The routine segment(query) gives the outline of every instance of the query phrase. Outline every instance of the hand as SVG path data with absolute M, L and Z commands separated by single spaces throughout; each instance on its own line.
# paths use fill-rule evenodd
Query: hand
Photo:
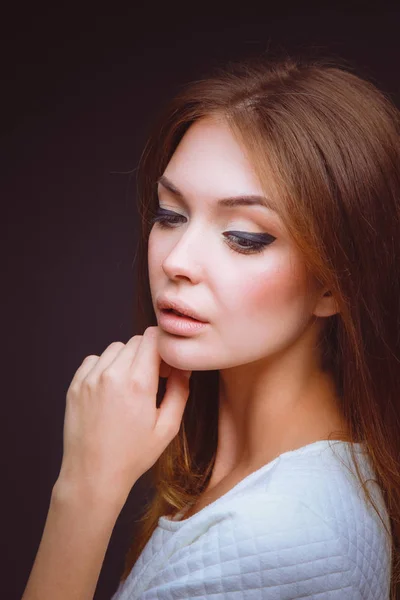
M 125 344 L 118 342 L 111 343 L 100 357 L 92 355 L 86 357 L 76 372 L 68 389 L 64 425 L 64 446 L 62 464 L 57 483 L 62 482 L 75 489 L 99 493 L 105 495 L 110 494 L 124 502 L 137 479 L 151 468 L 179 430 L 189 393 L 189 379 L 192 371 L 184 371 L 168 366 L 161 358 L 158 352 L 158 326 L 147 327 L 143 335 L 136 335 Z M 167 378 L 166 389 L 160 408 L 155 408 L 160 372 Z

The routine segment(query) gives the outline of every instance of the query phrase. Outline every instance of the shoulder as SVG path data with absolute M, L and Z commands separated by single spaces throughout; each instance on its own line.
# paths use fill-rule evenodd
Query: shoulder
M 260 560 L 260 568 L 273 579 L 274 570 L 280 581 L 289 583 L 295 579 L 309 593 L 325 592 L 338 589 L 343 593 L 347 590 L 369 592 L 372 598 L 387 598 L 389 593 L 391 558 L 391 540 L 373 507 L 365 501 L 359 480 L 334 458 L 322 462 L 316 457 L 294 457 L 289 461 L 278 461 L 273 473 L 265 480 L 264 485 L 248 491 L 231 502 L 230 526 L 234 532 L 235 541 L 240 553 L 240 548 L 253 548 Z M 381 492 L 377 486 L 367 485 L 385 523 L 390 526 Z M 363 473 L 367 478 L 372 474 L 364 469 Z M 379 590 L 378 596 L 372 595 L 375 589 Z M 328 587 L 319 589 L 320 584 Z
M 377 537 L 384 528 L 376 512 L 365 497 L 363 486 L 367 489 L 378 508 L 380 515 L 389 528 L 390 522 L 382 492 L 376 480 L 376 475 L 368 458 L 362 453 L 357 452 L 356 457 L 362 481 L 358 477 L 349 453 L 343 445 L 334 444 L 332 448 L 326 446 L 320 451 L 307 454 L 294 453 L 283 460 L 278 461 L 271 475 L 257 491 L 264 492 L 266 498 L 280 497 L 286 511 L 301 511 L 301 507 L 307 507 L 308 511 L 322 520 L 339 534 L 354 542 L 354 535 L 359 537 L 361 525 L 371 530 Z M 267 513 L 274 509 L 268 502 L 265 508 Z
M 163 552 L 163 563 L 154 578 L 152 585 L 168 585 L 177 598 L 189 598 L 197 595 L 225 593 L 227 598 L 245 597 L 245 590 L 260 590 L 269 597 L 301 598 L 334 593 L 343 600 L 356 600 L 367 596 L 372 600 L 386 600 L 389 596 L 391 558 L 389 542 L 379 519 L 365 504 L 355 479 L 340 464 L 299 454 L 277 461 L 272 468 L 255 476 L 249 485 L 205 508 L 186 522 L 163 524 L 170 536 Z
M 382 559 L 362 545 L 354 546 L 349 543 L 349 538 L 339 532 L 310 506 L 299 499 L 291 496 L 248 491 L 223 505 L 218 503 L 212 511 L 206 509 L 193 517 L 180 530 L 173 545 L 165 549 L 168 559 L 152 580 L 151 590 L 166 587 L 173 592 L 175 598 L 188 598 L 214 595 L 228 598 L 243 597 L 259 590 L 268 597 L 296 598 L 317 597 L 336 593 L 343 600 L 357 600 L 367 596 L 373 600 L 386 600 L 389 582 L 386 569 L 378 561 Z
M 320 514 L 320 504 L 306 503 L 294 493 L 290 496 L 286 494 L 271 494 L 258 492 L 245 494 L 226 507 L 226 513 L 209 531 L 208 544 L 202 546 L 202 552 L 206 550 L 208 561 L 218 560 L 229 569 L 237 568 L 238 574 L 244 570 L 259 581 L 262 588 L 272 590 L 277 587 L 291 598 L 304 597 L 311 594 L 320 594 L 337 591 L 341 593 L 341 598 L 358 598 L 359 592 L 367 593 L 368 597 L 382 600 L 388 598 L 390 579 L 390 549 L 381 531 L 373 528 L 368 520 L 352 521 L 348 509 L 327 501 L 325 514 Z M 200 560 L 207 560 L 204 556 Z

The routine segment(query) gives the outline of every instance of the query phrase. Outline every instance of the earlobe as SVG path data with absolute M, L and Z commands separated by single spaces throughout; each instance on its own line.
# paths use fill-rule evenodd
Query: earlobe
M 314 314 L 319 317 L 328 317 L 338 313 L 339 311 L 337 304 L 330 290 L 327 290 L 320 298 L 317 304 L 315 309 Z

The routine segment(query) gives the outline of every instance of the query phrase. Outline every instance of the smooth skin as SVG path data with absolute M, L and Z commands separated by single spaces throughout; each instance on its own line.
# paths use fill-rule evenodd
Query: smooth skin
M 164 363 L 158 352 L 159 327 L 153 326 L 147 328 L 143 336 L 136 335 L 125 344 L 118 342 L 111 343 L 100 357 L 93 355 L 86 357 L 76 372 L 67 392 L 64 426 L 64 448 L 61 469 L 53 489 L 45 527 L 37 554 L 22 600 L 92 600 L 104 558 L 115 523 L 135 482 L 151 467 L 178 432 L 189 393 L 190 371 L 175 369 Z M 166 390 L 161 406 L 156 407 L 159 376 L 167 377 Z
M 64 429 L 64 451 L 60 474 L 54 486 L 43 535 L 23 600 L 92 600 L 113 527 L 134 483 L 151 467 L 178 432 L 189 393 L 188 375 L 194 370 L 220 370 L 218 445 L 214 469 L 207 490 L 196 509 L 229 490 L 237 481 L 282 453 L 326 437 L 334 429 L 345 428 L 338 406 L 332 379 L 320 370 L 315 345 L 323 319 L 338 310 L 329 290 L 321 289 L 306 270 L 278 215 L 261 207 L 241 208 L 233 211 L 217 208 L 217 198 L 234 195 L 263 193 L 245 153 L 223 122 L 205 118 L 188 129 L 164 172 L 184 192 L 186 203 L 160 189 L 160 206 L 182 217 L 173 227 L 162 229 L 156 223 L 150 233 L 148 253 L 150 284 L 154 307 L 159 295 L 182 299 L 203 315 L 210 325 L 194 335 L 185 337 L 170 334 L 158 327 L 149 327 L 142 336 L 135 336 L 126 344 L 112 343 L 100 357 L 88 356 L 77 371 L 68 390 Z M 262 253 L 243 255 L 225 243 L 223 234 L 233 230 L 253 233 L 268 233 L 276 238 Z M 159 377 L 168 377 L 166 394 L 159 409 L 155 408 Z
M 281 454 L 327 437 L 333 431 L 346 429 L 332 376 L 321 371 L 316 347 L 320 329 L 338 309 L 330 290 L 320 284 L 306 268 L 303 257 L 293 242 L 278 212 L 258 205 L 229 208 L 220 206 L 218 201 L 224 197 L 246 195 L 265 195 L 244 148 L 233 135 L 223 119 L 207 117 L 196 122 L 185 133 L 163 173 L 184 196 L 173 194 L 162 182 L 158 184 L 159 208 L 176 218 L 166 228 L 156 221 L 149 236 L 148 265 L 153 304 L 162 296 L 182 299 L 210 323 L 197 334 L 185 337 L 170 334 L 161 328 L 159 352 L 166 363 L 177 368 L 197 371 L 218 369 L 220 381 L 218 446 L 215 463 L 207 491 L 221 484 L 226 491 L 224 480 L 234 483 Z M 242 254 L 244 242 L 231 237 L 231 232 L 240 232 L 241 236 L 268 234 L 276 239 L 266 245 L 262 252 Z

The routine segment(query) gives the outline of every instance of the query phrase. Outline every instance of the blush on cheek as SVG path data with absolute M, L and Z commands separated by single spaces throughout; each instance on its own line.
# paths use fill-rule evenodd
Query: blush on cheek
M 307 283 L 306 274 L 301 264 L 293 264 L 293 261 L 289 262 L 280 261 L 279 265 L 265 269 L 256 276 L 241 279 L 233 295 L 240 305 L 240 310 L 249 315 L 253 314 L 270 318 L 281 315 L 286 310 L 291 310 L 295 307 L 303 307 L 307 290 Z
M 294 266 L 293 261 L 279 264 L 279 268 L 272 266 L 255 275 L 243 277 L 230 288 L 230 293 L 226 303 L 226 320 L 223 327 L 224 331 L 224 342 L 230 349 L 230 357 L 244 363 L 256 360 L 280 351 L 287 347 L 292 343 L 302 334 L 310 316 L 310 304 L 307 300 L 307 281 L 305 272 L 301 264 Z

